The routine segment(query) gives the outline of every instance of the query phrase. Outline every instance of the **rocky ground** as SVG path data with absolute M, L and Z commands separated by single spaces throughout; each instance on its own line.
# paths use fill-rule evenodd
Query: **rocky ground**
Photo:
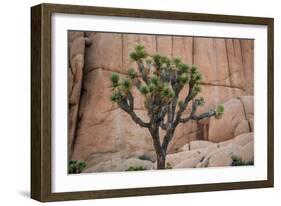
M 231 166 L 233 162 L 233 158 L 237 158 L 246 163 L 249 162 L 254 161 L 254 145 L 253 137 L 254 133 L 245 133 L 241 134 L 230 140 L 218 143 L 214 143 L 209 141 L 197 140 L 199 141 L 193 141 L 181 147 L 176 153 L 168 154 L 166 161 L 167 165 L 168 165 L 174 169 L 183 168 L 195 168 L 210 167 Z M 139 157 L 134 157 L 127 159 L 123 159 L 116 157 L 109 160 L 103 161 L 96 164 L 89 165 L 83 172 L 87 173 L 94 172 L 119 171 L 125 171 L 131 167 L 141 167 L 147 170 L 156 169 L 156 162 L 145 158 L 143 155 Z

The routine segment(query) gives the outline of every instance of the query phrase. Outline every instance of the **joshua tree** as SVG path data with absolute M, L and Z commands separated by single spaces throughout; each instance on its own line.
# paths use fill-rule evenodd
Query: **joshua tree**
M 196 115 L 197 107 L 204 105 L 204 97 L 196 98 L 201 91 L 202 76 L 194 65 L 190 67 L 182 62 L 180 58 L 176 58 L 172 59 L 162 55 L 156 54 L 150 56 L 142 45 L 137 45 L 132 53 L 130 53 L 130 59 L 137 63 L 137 71 L 133 68 L 128 69 L 126 77 L 121 78 L 118 74 L 114 73 L 111 75 L 112 91 L 111 100 L 117 103 L 120 108 L 130 115 L 133 121 L 140 126 L 147 129 L 150 132 L 157 158 L 157 169 L 165 169 L 165 162 L 167 149 L 170 142 L 173 139 L 176 127 L 180 124 L 183 124 L 193 120 L 197 121 L 205 118 L 209 118 L 213 116 L 217 118 L 221 118 L 224 110 L 223 106 L 219 105 L 216 109 L 212 109 L 199 115 Z M 133 86 L 137 88 L 140 94 L 144 96 L 144 104 L 150 121 L 145 122 L 134 112 L 134 98 L 132 91 Z M 182 117 L 189 104 L 191 105 L 189 115 Z M 165 132 L 164 136 L 160 139 L 160 128 Z M 179 96 L 181 91 L 186 93 L 182 100 Z

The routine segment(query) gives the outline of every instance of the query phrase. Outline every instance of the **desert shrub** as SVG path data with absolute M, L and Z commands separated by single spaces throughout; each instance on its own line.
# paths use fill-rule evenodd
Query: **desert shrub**
M 254 161 L 243 161 L 240 157 L 234 156 L 232 158 L 232 166 L 241 166 L 254 165 Z
M 168 162 L 166 164 L 166 169 L 173 169 L 171 164 Z
M 81 173 L 84 168 L 86 167 L 86 163 L 84 161 L 70 160 L 68 166 L 68 173 L 71 174 L 77 174 Z
M 134 167 L 135 166 L 131 166 L 125 171 L 142 171 L 147 169 L 142 166 L 138 166 Z

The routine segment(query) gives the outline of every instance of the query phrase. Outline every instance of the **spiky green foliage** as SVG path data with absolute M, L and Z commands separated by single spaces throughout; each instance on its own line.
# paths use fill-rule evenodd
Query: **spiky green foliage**
M 128 70 L 128 77 L 131 79 L 135 79 L 137 76 L 137 74 L 135 70 L 136 69 L 130 68 Z
M 195 102 L 197 106 L 202 106 L 206 103 L 205 102 L 203 97 L 198 98 L 200 99 L 195 99 Z
M 116 73 L 112 73 L 111 78 L 111 82 L 113 87 L 117 87 L 119 83 L 119 75 Z
M 183 85 L 187 84 L 189 80 L 188 74 L 186 73 L 182 73 L 179 77 L 180 84 Z
M 189 72 L 189 66 L 186 64 L 179 63 L 178 66 L 177 66 L 180 72 L 181 73 L 185 73 Z
M 232 166 L 243 166 L 254 165 L 254 161 L 243 161 L 242 158 L 236 156 L 232 156 Z
M 125 171 L 142 171 L 147 169 L 142 166 L 131 166 Z
M 197 68 L 196 65 L 192 65 L 191 68 L 191 74 L 195 74 L 197 72 Z
M 159 80 L 160 81 L 158 76 L 156 75 L 152 75 L 151 80 L 150 78 L 151 83 L 152 83 L 156 86 L 160 85 L 159 84 Z
M 137 62 L 139 77 L 135 68 L 129 68 L 127 71 L 127 77 L 121 79 L 117 73 L 112 73 L 111 78 L 113 89 L 110 99 L 115 102 L 125 101 L 133 86 L 137 87 L 140 93 L 146 97 L 146 104 L 148 110 L 152 110 L 152 101 L 162 105 L 157 105 L 164 107 L 171 103 L 173 99 L 177 101 L 173 103 L 183 109 L 188 105 L 182 101 L 183 99 L 178 98 L 180 92 L 185 86 L 189 86 L 190 96 L 193 100 L 202 90 L 201 83 L 202 85 L 202 76 L 196 65 L 190 66 L 182 62 L 182 60 L 177 57 L 171 60 L 169 57 L 159 54 L 149 55 L 143 45 L 136 45 L 130 55 L 131 59 Z M 215 118 L 221 118 L 223 114 L 223 109 L 221 105 L 215 110 Z M 199 106 L 204 105 L 204 99 L 198 99 L 194 102 Z M 147 111 L 150 113 L 153 111 Z
M 116 102 L 118 102 L 121 98 L 122 96 L 120 92 L 116 91 L 112 92 L 112 93 L 110 97 L 111 101 Z
M 82 170 L 86 168 L 86 163 L 84 161 L 70 160 L 68 166 L 68 173 L 71 174 L 78 174 L 82 172 Z
M 161 68 L 162 64 L 162 56 L 158 54 L 152 56 L 154 62 L 157 69 Z
M 136 45 L 133 52 L 131 53 L 130 54 L 130 58 L 135 61 L 138 61 L 148 56 L 147 52 L 145 51 L 145 47 L 142 45 Z
M 174 95 L 174 91 L 168 86 L 164 86 L 164 87 L 161 92 L 161 96 L 164 98 L 172 98 Z
M 171 59 L 166 56 L 161 55 L 157 54 L 152 56 L 152 61 L 153 59 L 156 68 L 159 69 L 166 69 L 170 67 L 174 62 L 175 64 L 175 62 L 171 60 Z
M 149 89 L 148 86 L 144 85 L 141 85 L 139 89 L 139 90 L 141 93 L 141 94 L 145 95 L 149 93 Z
M 192 66 L 191 71 L 191 80 L 198 83 L 201 83 L 202 77 L 201 72 L 200 74 L 196 66 Z
M 157 86 L 153 83 L 149 83 L 148 88 L 149 88 L 149 92 L 152 93 L 156 90 Z
M 130 79 L 128 78 L 123 78 L 121 82 L 121 85 L 124 90 L 130 90 L 130 89 L 132 85 L 132 83 Z
M 215 113 L 215 117 L 218 119 L 222 118 L 224 111 L 224 106 L 222 105 L 218 105 L 216 110 Z
M 195 84 L 192 90 L 192 96 L 194 97 L 203 90 L 202 89 L 202 88 L 200 84 Z
M 166 56 L 162 56 L 162 59 L 161 57 L 162 65 L 163 63 L 165 67 L 169 67 L 171 64 L 171 60 Z
M 180 58 L 178 57 L 177 57 L 173 59 L 173 61 L 176 67 L 180 67 L 180 65 L 182 62 Z

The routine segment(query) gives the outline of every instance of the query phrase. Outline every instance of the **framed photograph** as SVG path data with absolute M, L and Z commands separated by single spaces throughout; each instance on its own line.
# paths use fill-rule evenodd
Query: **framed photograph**
M 273 33 L 274 20 L 270 18 L 221 15 L 81 6 L 49 4 L 41 4 L 31 8 L 31 90 L 32 94 L 31 101 L 31 197 L 42 202 L 147 195 L 273 187 L 274 173 L 273 156 L 274 152 L 273 133 Z

